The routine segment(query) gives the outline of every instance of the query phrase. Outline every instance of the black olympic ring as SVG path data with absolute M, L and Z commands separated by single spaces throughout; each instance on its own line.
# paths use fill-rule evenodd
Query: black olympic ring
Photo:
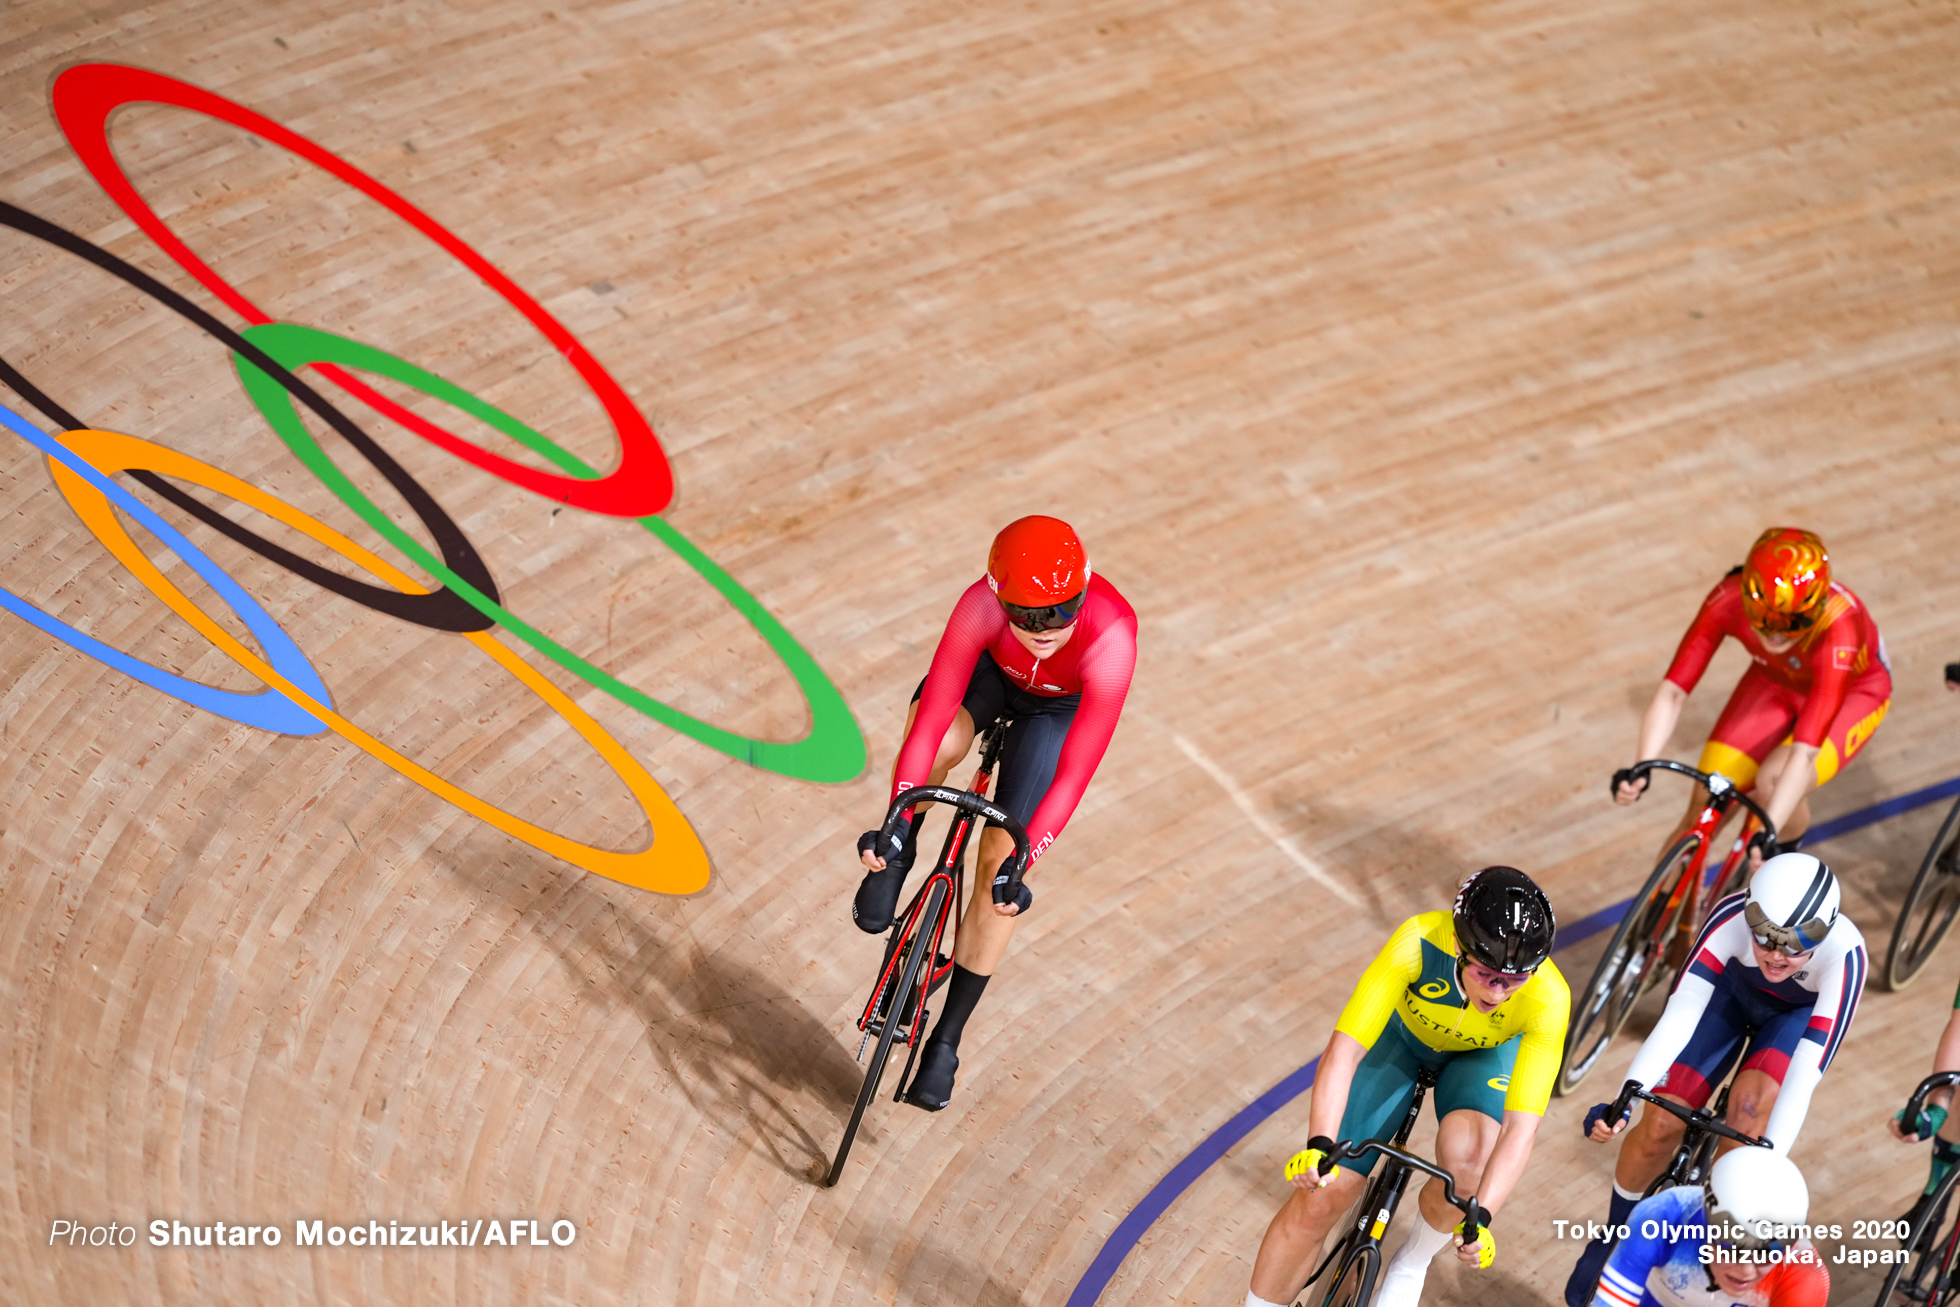
M 434 498 L 369 435 L 310 386 L 217 318 L 145 273 L 76 234 L 1 200 L 0 226 L 9 227 L 83 258 L 165 305 L 265 372 L 342 436 L 402 496 L 437 545 L 447 566 L 497 603 L 502 599 L 479 552 Z M 496 623 L 446 587 L 418 595 L 366 584 L 316 564 L 252 532 L 154 472 L 132 469 L 129 475 L 229 538 L 322 588 L 374 610 L 429 629 L 462 633 L 486 630 Z M 0 379 L 63 430 L 84 429 L 84 424 L 0 357 Z

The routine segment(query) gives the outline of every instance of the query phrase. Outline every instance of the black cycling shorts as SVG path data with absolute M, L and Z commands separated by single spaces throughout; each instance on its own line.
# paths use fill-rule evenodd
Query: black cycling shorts
M 1018 686 L 1006 677 L 988 651 L 982 651 L 960 702 L 972 719 L 977 734 L 1002 717 L 1013 718 L 1002 745 L 992 800 L 1026 826 L 1054 780 L 1061 748 L 1080 704 L 1080 692 L 1059 697 L 1037 694 Z M 918 702 L 925 684 L 923 678 L 911 701 Z

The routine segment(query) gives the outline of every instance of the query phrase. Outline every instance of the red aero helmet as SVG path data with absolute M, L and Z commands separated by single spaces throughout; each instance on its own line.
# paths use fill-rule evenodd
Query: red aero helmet
M 990 587 L 1002 602 L 1020 608 L 1042 608 L 1057 605 L 1081 593 L 1089 582 L 1090 570 L 1085 550 L 1072 527 L 1056 518 L 1036 515 L 1020 518 L 1001 530 L 990 549 L 987 577 Z
M 1814 623 L 1830 590 L 1829 560 L 1822 540 L 1811 531 L 1781 526 L 1764 532 L 1752 547 L 1744 567 L 1741 588 L 1744 613 L 1750 624 L 1760 631 L 1786 635 L 1805 630 Z

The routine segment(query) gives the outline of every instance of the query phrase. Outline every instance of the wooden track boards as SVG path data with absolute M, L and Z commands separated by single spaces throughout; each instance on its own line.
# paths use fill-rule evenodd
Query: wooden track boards
M 671 520 L 756 593 L 835 678 L 870 739 L 871 767 L 849 786 L 784 781 L 661 729 L 533 658 L 654 770 L 708 845 L 716 882 L 686 901 L 641 894 L 570 869 L 470 819 L 338 739 L 274 737 L 191 711 L 10 620 L 0 624 L 0 955 L 5 991 L 0 1299 L 22 1302 L 1062 1303 L 1118 1220 L 1209 1131 L 1318 1050 L 1353 976 L 1392 924 L 1493 859 L 1541 873 L 1569 921 L 1624 896 L 1677 801 L 1620 812 L 1602 790 L 1699 595 L 1771 521 L 1813 525 L 1884 627 L 1899 687 L 1884 730 L 1818 805 L 1828 815 L 1946 778 L 1960 765 L 1939 666 L 1956 655 L 1956 114 L 1951 6 L 1787 3 L 1036 3 L 968 13 L 900 4 L 484 4 L 13 6 L 0 27 L 0 196 L 87 235 L 216 309 L 89 181 L 47 112 L 52 75 L 79 60 L 127 61 L 209 87 L 334 149 L 455 229 L 568 324 L 654 420 L 677 472 Z M 815 1186 L 856 1084 L 845 1033 L 878 952 L 846 924 L 851 840 L 878 812 L 908 694 L 996 526 L 1029 510 L 1067 515 L 1142 616 L 1142 665 L 1122 731 L 1065 839 L 1034 877 L 1041 901 L 969 1031 L 953 1110 L 875 1109 L 841 1186 Z M 465 272 L 362 200 L 240 133 L 172 110 L 130 109 L 112 139 L 156 207 L 272 315 L 354 335 L 448 376 L 608 466 L 612 436 L 562 360 Z M 390 428 L 388 445 L 468 528 L 517 608 L 629 681 L 731 729 L 791 739 L 804 710 L 767 649 L 701 583 L 636 532 L 514 491 Z M 644 843 L 638 809 L 574 733 L 471 650 L 319 593 L 203 530 L 189 528 L 292 631 L 350 712 L 402 749 L 524 817 L 612 848 Z M 88 420 L 195 453 L 358 535 L 359 527 L 269 436 L 211 342 L 102 275 L 0 232 L 0 351 Z M 1885 1217 L 1905 1206 L 1924 1163 L 1879 1135 L 1929 1058 L 1959 954 L 1949 949 L 1918 989 L 1869 999 L 1800 1146 L 1821 1218 Z M 59 502 L 37 455 L 9 441 L 0 468 L 13 525 L 0 583 L 129 651 L 227 689 L 254 685 L 132 584 Z M 1304 1099 L 1215 1165 L 1132 1253 L 1103 1302 L 1238 1303 Z M 1601 1214 L 1609 1157 L 1577 1142 L 1578 1104 L 1559 1102 L 1488 1277 L 1435 1272 L 1438 1302 L 1554 1301 L 1570 1255 L 1543 1222 Z M 570 1250 L 296 1250 L 292 1220 L 574 1219 Z M 1832 845 L 1855 917 L 1880 941 L 1935 815 L 1926 811 Z M 276 1250 L 49 1249 L 52 1220 L 282 1222 Z M 1731 648 L 1694 701 L 1677 746 L 1689 757 L 1740 665 Z M 1292 858 L 1250 821 L 1221 776 L 1300 853 Z

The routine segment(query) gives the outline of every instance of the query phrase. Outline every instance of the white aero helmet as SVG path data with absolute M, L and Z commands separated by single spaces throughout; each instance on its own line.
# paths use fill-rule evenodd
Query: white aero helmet
M 1808 1188 L 1800 1171 L 1790 1159 L 1766 1147 L 1738 1147 L 1718 1158 L 1702 1185 L 1711 1239 L 1753 1249 L 1764 1249 L 1791 1241 L 1791 1228 L 1803 1226 L 1808 1214 Z
M 1757 943 L 1793 956 L 1809 952 L 1821 944 L 1839 915 L 1840 893 L 1837 879 L 1825 863 L 1809 853 L 1792 852 L 1777 855 L 1764 862 L 1751 879 L 1745 909 L 1746 922 Z

